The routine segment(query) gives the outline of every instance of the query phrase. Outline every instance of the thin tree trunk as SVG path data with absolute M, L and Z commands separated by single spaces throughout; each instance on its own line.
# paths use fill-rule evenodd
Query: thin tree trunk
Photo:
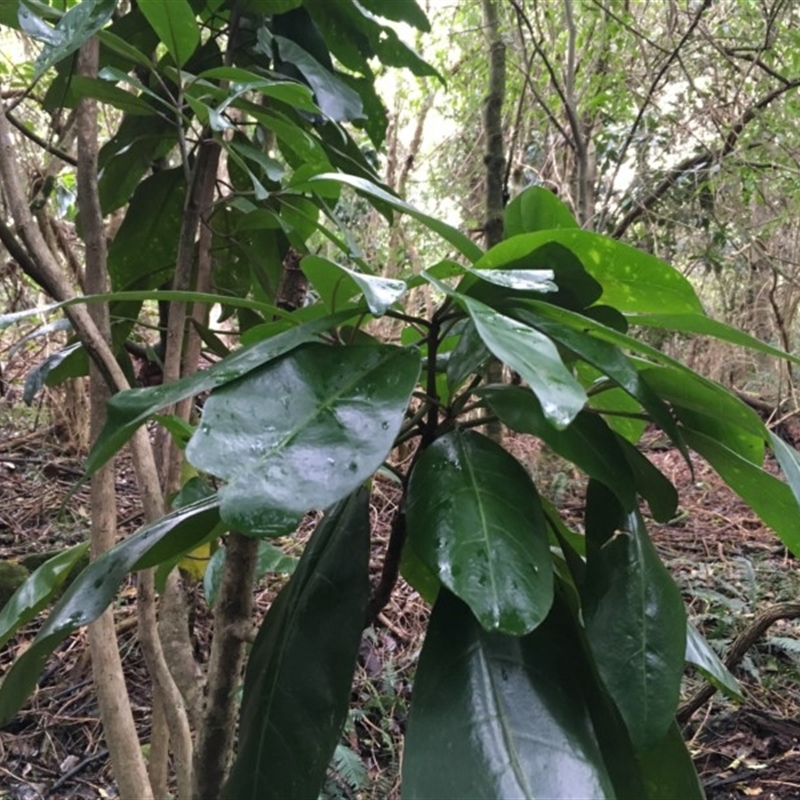
M 233 746 L 237 713 L 236 689 L 239 683 L 245 652 L 244 626 L 251 624 L 254 576 L 258 547 L 257 539 L 233 532 L 228 539 L 228 546 L 218 598 L 214 613 L 214 635 L 208 669 L 208 694 L 203 725 L 200 730 L 196 749 L 194 797 L 215 798 L 219 795 L 229 767 Z
M 483 12 L 485 32 L 489 43 L 489 85 L 484 108 L 484 125 L 486 141 L 486 152 L 484 160 L 486 168 L 485 193 L 485 216 L 484 229 L 486 245 L 489 249 L 503 240 L 505 195 L 505 162 L 502 112 L 505 96 L 506 60 L 505 45 L 501 39 L 497 9 L 494 0 L 483 0 Z M 500 383 L 503 379 L 503 367 L 500 361 L 491 359 L 487 368 L 487 382 Z M 486 426 L 487 433 L 494 441 L 501 442 L 503 434 L 501 422 L 492 419 Z
M 14 219 L 22 246 L 4 227 L 4 238 L 34 270 L 55 300 L 62 301 L 72 299 L 76 294 L 53 254 L 48 248 L 28 206 L 20 175 L 16 148 L 5 113 L 0 110 L 0 178 L 9 208 Z M 192 742 L 183 702 L 164 661 L 156 627 L 154 580 L 151 569 L 141 574 L 139 601 L 139 636 L 151 676 L 167 699 L 165 708 L 176 750 L 176 760 L 189 771 L 181 783 L 190 785 L 191 755 Z M 112 392 L 128 389 L 129 384 L 110 347 L 85 305 L 77 304 L 65 310 L 86 351 Z M 147 522 L 153 522 L 164 515 L 164 501 L 155 459 L 146 428 L 140 426 L 130 440 L 135 473 Z
M 94 678 L 105 737 L 121 797 L 127 800 L 150 800 L 153 796 L 135 725 L 120 658 L 112 610 L 108 608 L 89 629 L 89 640 Z M 89 292 L 100 294 L 107 291 L 106 246 L 102 218 L 97 195 L 97 108 L 95 100 L 83 99 L 78 108 L 78 201 L 86 252 L 86 285 Z M 91 554 L 94 559 L 114 545 L 116 538 L 115 472 L 112 460 L 91 477 Z M 97 437 L 105 424 L 106 403 L 110 393 L 95 363 L 90 363 L 90 423 L 92 440 Z M 99 46 L 96 39 L 91 39 L 81 48 L 78 65 L 79 74 L 91 77 L 97 72 Z M 107 305 L 93 303 L 89 311 L 101 335 L 110 342 L 110 326 Z

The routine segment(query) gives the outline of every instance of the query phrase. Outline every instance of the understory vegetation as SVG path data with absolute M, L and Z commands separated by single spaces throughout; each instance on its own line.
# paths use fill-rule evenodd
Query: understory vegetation
M 517 797 L 702 798 L 739 781 L 742 762 L 755 774 L 784 755 L 795 730 L 755 726 L 727 765 L 705 743 L 733 719 L 753 683 L 762 699 L 784 688 L 800 651 L 790 621 L 800 616 L 788 565 L 800 548 L 800 454 L 794 445 L 794 329 L 798 298 L 791 215 L 799 152 L 784 125 L 795 104 L 797 11 L 781 1 L 728 18 L 732 3 L 631 11 L 626 3 L 459 3 L 455 48 L 441 31 L 443 9 L 406 0 L 82 0 L 78 2 L 15 0 L 0 7 L 0 32 L 12 53 L 0 69 L 0 241 L 4 247 L 3 412 L 14 432 L 0 461 L 3 482 L 34 509 L 35 522 L 10 508 L 13 556 L 2 562 L 0 724 L 22 742 L 66 700 L 102 723 L 71 733 L 49 793 L 63 788 L 92 762 L 108 760 L 116 791 L 124 798 Z M 53 526 L 53 547 L 19 547 L 19 533 Z M 731 531 L 745 518 L 760 531 L 755 558 Z M 725 484 L 725 508 L 713 516 L 696 492 Z M 697 718 L 714 691 L 725 699 L 719 727 Z M 755 787 L 760 793 L 796 779 L 784 770 Z M 48 430 L 46 457 L 25 449 Z M 55 670 L 76 677 L 48 694 Z

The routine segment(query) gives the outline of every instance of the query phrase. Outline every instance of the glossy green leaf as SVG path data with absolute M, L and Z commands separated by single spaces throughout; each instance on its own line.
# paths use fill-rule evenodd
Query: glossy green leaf
M 537 269 L 525 270 L 479 269 L 468 269 L 468 272 L 484 281 L 506 288 L 522 291 L 531 291 L 539 293 L 546 293 L 557 292 L 559 287 L 553 282 L 554 274 L 552 270 L 541 270 Z
M 387 3 L 383 0 L 362 0 L 359 4 L 368 10 L 387 19 L 399 22 L 405 22 L 424 32 L 430 31 L 430 24 L 425 13 L 415 0 L 393 0 Z
M 348 0 L 305 0 L 304 4 L 320 28 L 331 51 L 342 64 L 356 72 L 371 74 L 369 59 L 375 55 L 386 67 L 406 67 L 418 76 L 437 75 L 436 70 L 402 42 L 394 26 L 384 24 L 358 3 Z M 385 6 L 390 4 L 380 3 Z
M 104 80 L 74 75 L 70 82 L 69 91 L 69 97 L 77 99 L 88 98 L 93 98 L 120 110 L 131 116 L 151 116 L 155 114 L 155 110 L 148 102 L 136 95 Z
M 666 735 L 677 708 L 686 647 L 686 616 L 680 592 L 660 560 L 648 536 L 640 512 L 625 513 L 613 496 L 599 483 L 591 481 L 587 494 L 586 524 L 587 540 L 587 570 L 583 598 L 583 611 L 588 643 L 602 682 L 622 715 L 636 751 L 643 752 L 655 746 Z
M 433 605 L 437 597 L 442 584 L 435 572 L 428 567 L 417 554 L 413 547 L 406 542 L 402 552 L 400 567 L 400 573 L 408 584 L 428 603 Z
M 524 260 L 545 244 L 556 242 L 571 250 L 580 260 L 587 272 L 603 286 L 602 302 L 622 312 L 646 314 L 703 314 L 702 307 L 690 283 L 682 274 L 650 254 L 601 235 L 579 229 L 559 229 L 519 235 L 503 242 L 492 248 L 473 265 L 477 268 L 493 268 Z
M 33 37 L 46 43 L 36 62 L 35 78 L 39 77 L 48 69 L 72 54 L 77 50 L 109 21 L 116 7 L 116 0 L 82 0 L 63 14 L 54 27 L 49 25 L 24 2 L 19 4 L 18 12 L 20 25 L 24 31 Z
M 109 402 L 107 422 L 89 454 L 86 464 L 87 474 L 91 474 L 103 464 L 127 442 L 137 428 L 159 409 L 176 403 L 188 397 L 222 386 L 243 376 L 300 345 L 313 339 L 318 334 L 349 317 L 353 313 L 348 311 L 314 320 L 253 344 L 241 348 L 214 365 L 189 377 L 164 386 L 131 389 L 114 395 Z
M 535 327 L 570 350 L 602 373 L 610 377 L 641 404 L 651 415 L 653 419 L 670 437 L 678 446 L 682 447 L 680 435 L 672 414 L 663 401 L 642 378 L 635 365 L 616 344 L 601 339 L 593 335 L 600 326 L 583 315 L 536 301 L 525 301 L 524 306 L 514 310 L 514 316 Z M 602 325 L 602 330 L 609 331 L 617 341 L 624 342 L 632 338 Z
M 327 69 L 296 43 L 281 36 L 275 36 L 274 40 L 277 44 L 281 59 L 297 68 L 313 90 L 316 102 L 322 112 L 330 119 L 337 122 L 354 120 L 363 117 L 363 110 L 360 96 L 332 72 Z
M 646 366 L 641 371 L 642 377 L 661 397 L 671 403 L 680 421 L 690 428 L 701 431 L 758 466 L 763 462 L 765 441 L 769 432 L 758 414 L 725 388 L 697 375 L 693 376 L 665 367 Z
M 175 511 L 155 523 L 143 527 L 133 535 L 119 543 L 95 560 L 75 578 L 51 612 L 28 649 L 16 659 L 0 687 L 0 725 L 14 716 L 32 691 L 48 657 L 59 644 L 76 629 L 97 619 L 114 599 L 121 583 L 129 572 L 153 566 L 199 543 L 213 531 L 219 520 L 218 500 L 214 497 Z
M 98 32 L 98 37 L 103 46 L 112 52 L 122 56 L 133 64 L 147 68 L 151 67 L 151 60 L 138 48 L 121 36 L 107 29 Z
M 427 567 L 455 594 L 467 603 L 485 628 L 517 635 L 528 633 L 543 621 L 551 607 L 553 596 L 553 579 L 546 524 L 536 489 L 522 466 L 501 447 L 482 435 L 472 432 L 453 432 L 439 439 L 427 448 L 412 472 L 409 483 L 407 520 L 409 544 Z
M 638 493 L 647 500 L 653 518 L 659 522 L 667 522 L 673 519 L 677 511 L 678 503 L 678 493 L 671 481 L 638 449 L 622 436 L 616 434 L 617 444 L 625 456 L 633 474 L 633 479 Z
M 342 173 L 322 173 L 300 184 L 288 187 L 294 191 L 308 191 L 315 192 L 326 183 L 333 184 L 344 184 L 369 197 L 385 203 L 391 207 L 418 220 L 451 244 L 471 262 L 477 261 L 483 252 L 471 239 L 456 229 L 437 219 L 421 212 L 417 209 L 378 185 L 363 178 Z
M 479 626 L 468 608 L 449 592 L 442 591 L 435 606 L 418 667 L 403 758 L 402 800 L 440 800 L 444 798 L 483 800 L 490 798 L 571 800 L 575 798 L 611 798 L 616 796 L 601 756 L 583 696 L 584 687 L 578 662 L 581 656 L 567 626 L 555 611 L 536 631 L 522 638 L 487 632 Z
M 419 352 L 387 345 L 340 347 L 309 343 L 283 358 L 213 392 L 205 404 L 200 425 L 186 449 L 187 459 L 198 469 L 228 481 L 220 491 L 222 518 L 237 530 L 264 535 L 280 535 L 292 532 L 305 511 L 326 507 L 343 498 L 374 473 L 389 452 L 403 420 L 409 397 L 419 375 L 420 361 Z
M 610 428 L 635 445 L 639 441 L 647 426 L 647 420 L 641 418 L 642 408 L 638 402 L 626 392 L 619 388 L 611 388 L 589 396 L 589 405 L 603 416 Z
M 386 310 L 404 295 L 407 289 L 406 283 L 402 280 L 361 273 L 346 268 L 330 260 L 318 256 L 310 255 L 302 259 L 301 267 L 323 301 L 332 311 L 361 292 L 372 314 L 376 316 L 382 316 Z
M 769 438 L 772 450 L 787 480 L 789 487 L 798 503 L 800 505 L 800 454 L 794 447 L 789 445 L 781 438 L 774 433 L 770 431 Z
M 138 0 L 137 6 L 179 67 L 182 67 L 196 50 L 200 42 L 200 32 L 194 12 L 187 0 Z
M 665 309 L 654 309 L 651 313 L 626 315 L 630 324 L 705 335 L 778 358 L 788 360 L 800 365 L 800 357 L 772 346 L 734 327 L 699 313 L 670 313 Z
M 635 503 L 635 489 L 633 475 L 623 452 L 620 448 L 614 434 L 598 416 L 582 411 L 564 430 L 557 430 L 547 422 L 537 398 L 523 388 L 514 386 L 482 388 L 478 393 L 505 425 L 515 431 L 531 434 L 541 439 L 554 451 L 574 464 L 588 475 L 601 481 L 616 494 L 623 506 L 632 511 Z
M 363 488 L 330 510 L 310 538 L 295 573 L 270 607 L 250 654 L 245 679 L 237 757 L 221 796 L 228 800 L 304 800 L 318 797 L 327 768 L 345 722 L 369 593 L 370 526 L 368 492 Z
M 580 311 L 595 303 L 602 295 L 603 289 L 599 282 L 588 273 L 579 259 L 571 250 L 556 242 L 547 242 L 519 259 L 472 271 L 484 275 L 497 269 L 502 272 L 549 271 L 557 288 L 555 292 L 548 288 L 548 303 Z M 458 287 L 459 291 L 502 311 L 504 303 L 527 297 L 536 297 L 542 293 L 517 288 L 512 289 L 491 286 L 475 281 L 475 275 L 467 275 Z
M 548 421 L 558 428 L 563 428 L 570 423 L 586 403 L 587 398 L 583 389 L 564 365 L 556 347 L 548 337 L 528 325 L 506 316 L 475 300 L 464 298 L 465 304 L 480 336 L 493 355 L 520 374 L 537 396 Z
M 62 368 L 69 358 L 82 349 L 80 342 L 74 342 L 56 351 L 34 366 L 26 375 L 23 392 L 23 399 L 25 403 L 30 405 L 38 393 L 51 379 L 51 374 Z
M 256 575 L 258 579 L 268 573 L 277 573 L 287 575 L 292 575 L 296 569 L 299 559 L 295 557 L 287 555 L 279 548 L 267 541 L 259 542 L 256 570 Z
M 98 183 L 102 211 L 106 215 L 128 203 L 151 164 L 168 153 L 177 141 L 174 124 L 160 116 L 154 117 L 124 117 L 114 135 L 101 148 L 99 156 L 100 177 Z M 152 192 L 155 203 L 159 202 L 155 184 L 147 192 Z
M 180 227 L 183 216 L 186 187 L 185 176 L 180 168 L 158 171 L 138 184 L 124 218 L 109 248 L 108 255 L 108 269 L 113 289 L 156 288 L 173 274 L 179 239 L 175 234 Z
M 504 212 L 504 234 L 506 239 L 522 234 L 548 230 L 579 227 L 568 207 L 552 191 L 541 186 L 531 186 L 522 192 L 509 203 Z
M 715 687 L 732 699 L 743 702 L 744 698 L 741 688 L 738 682 L 719 658 L 711 646 L 692 623 L 688 623 L 685 661 L 692 665 Z
M 88 553 L 89 543 L 84 542 L 67 549 L 54 556 L 38 567 L 16 591 L 0 611 L 0 647 L 1 649 L 14 633 L 38 614 L 56 595 L 78 562 Z
M 456 347 L 451 351 L 446 367 L 446 374 L 450 395 L 455 392 L 469 375 L 478 371 L 481 366 L 491 355 L 471 320 L 466 320 L 461 323 L 462 327 Z
M 705 794 L 696 772 L 689 752 L 677 724 L 673 722 L 664 738 L 655 746 L 646 752 L 638 754 L 636 761 L 644 786 L 644 799 L 649 800 L 665 800 L 665 798 L 680 798 L 680 800 L 705 800 Z M 638 800 L 643 795 L 637 795 L 634 800 Z
M 706 460 L 735 493 L 739 495 L 780 538 L 793 554 L 800 555 L 800 502 L 788 485 L 717 441 L 701 432 L 686 428 L 683 432 L 687 443 Z

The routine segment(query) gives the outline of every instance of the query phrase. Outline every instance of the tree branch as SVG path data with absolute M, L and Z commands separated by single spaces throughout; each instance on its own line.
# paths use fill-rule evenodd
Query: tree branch
M 611 235 L 615 238 L 621 238 L 630 227 L 654 207 L 682 176 L 701 167 L 720 162 L 734 150 L 744 129 L 759 113 L 784 94 L 800 86 L 800 78 L 795 78 L 770 92 L 746 110 L 725 136 L 722 145 L 715 150 L 686 158 L 673 167 L 659 183 L 622 218 Z

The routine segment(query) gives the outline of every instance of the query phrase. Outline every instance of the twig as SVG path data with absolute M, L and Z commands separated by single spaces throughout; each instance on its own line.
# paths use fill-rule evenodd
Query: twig
M 734 641 L 729 650 L 725 663 L 727 668 L 731 669 L 740 663 L 747 652 L 769 627 L 779 620 L 788 619 L 795 619 L 800 617 L 800 603 L 793 602 L 775 604 L 759 613 L 752 622 Z M 679 708 L 676 716 L 679 723 L 684 724 L 690 719 L 692 715 L 714 695 L 716 688 L 712 684 L 707 684 Z
M 83 760 L 74 767 L 68 771 L 57 780 L 53 784 L 45 794 L 45 798 L 54 795 L 57 789 L 58 789 L 90 764 L 101 759 L 108 757 L 108 750 L 104 748 L 96 753 L 89 756 Z

